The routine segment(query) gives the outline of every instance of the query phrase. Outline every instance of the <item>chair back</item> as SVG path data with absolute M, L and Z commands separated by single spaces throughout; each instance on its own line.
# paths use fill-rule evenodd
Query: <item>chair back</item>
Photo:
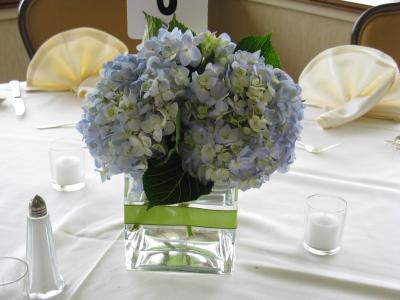
M 366 46 L 378 49 L 393 57 L 400 67 L 400 2 L 394 3 L 381 5 L 371 8 L 364 12 L 357 20 L 354 25 L 351 38 L 351 43 L 353 44 Z
M 136 47 L 140 42 L 140 40 L 131 39 L 128 35 L 127 14 L 127 0 L 21 0 L 19 6 L 18 21 L 20 33 L 27 51 L 30 58 L 32 58 L 37 49 L 49 38 L 58 33 L 71 29 L 81 27 L 92 27 L 106 32 L 118 38 L 128 46 L 130 52 L 136 52 Z

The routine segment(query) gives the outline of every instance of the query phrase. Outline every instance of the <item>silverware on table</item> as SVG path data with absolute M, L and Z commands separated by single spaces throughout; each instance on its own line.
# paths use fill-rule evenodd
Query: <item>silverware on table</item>
M 20 89 L 20 85 L 19 81 L 15 80 L 13 80 L 9 82 L 9 85 L 11 89 L 11 100 L 15 110 L 15 112 L 17 116 L 21 116 L 24 114 L 25 110 L 25 106 L 22 98 L 21 97 Z
M 400 136 L 397 136 L 391 140 L 385 140 L 385 142 L 389 143 L 395 146 L 396 148 L 400 148 Z
M 308 152 L 314 154 L 318 154 L 327 151 L 336 147 L 339 146 L 339 143 L 324 147 L 317 147 L 307 144 L 304 143 L 300 141 L 297 141 L 296 144 L 302 149 Z
M 36 126 L 36 129 L 49 129 L 62 128 L 66 128 L 75 127 L 76 125 L 76 123 L 74 122 L 70 122 L 68 123 L 64 123 L 48 124 L 44 124 Z

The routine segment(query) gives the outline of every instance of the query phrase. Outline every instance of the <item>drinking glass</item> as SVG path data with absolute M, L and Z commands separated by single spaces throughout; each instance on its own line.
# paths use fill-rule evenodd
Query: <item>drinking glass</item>
M 313 254 L 322 255 L 332 255 L 336 253 L 340 250 L 340 245 L 346 216 L 347 202 L 340 197 L 332 195 L 327 195 L 318 194 L 309 196 L 306 200 L 305 213 L 304 248 Z
M 17 300 L 28 299 L 27 287 L 28 277 L 28 266 L 25 261 L 17 258 L 11 257 L 0 257 L 0 299 L 10 299 Z
M 80 140 L 71 138 L 60 138 L 62 139 L 57 139 L 51 142 L 49 149 L 50 166 L 51 176 L 51 184 L 55 190 L 68 192 L 80 190 L 85 186 L 85 148 Z

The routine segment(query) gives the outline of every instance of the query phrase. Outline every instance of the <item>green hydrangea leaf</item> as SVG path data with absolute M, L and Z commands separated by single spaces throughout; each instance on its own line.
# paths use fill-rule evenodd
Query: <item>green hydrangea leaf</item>
M 179 21 L 177 19 L 175 14 L 174 13 L 172 20 L 169 22 L 168 27 L 168 31 L 171 31 L 176 27 L 182 31 L 182 32 L 186 32 L 189 28 L 185 25 Z
M 279 57 L 276 51 L 273 47 L 271 41 L 267 42 L 269 43 L 265 43 L 261 49 L 261 54 L 264 58 L 266 63 L 271 65 L 276 68 L 281 68 L 281 62 Z
M 148 200 L 148 208 L 150 208 L 159 205 L 165 205 L 176 204 L 191 201 L 198 199 L 202 195 L 210 194 L 213 186 L 213 182 L 211 182 L 204 184 L 190 175 L 190 174 L 182 169 L 182 161 L 180 157 L 177 153 L 173 153 L 167 162 L 161 166 L 155 166 L 150 164 L 143 176 L 143 183 L 144 191 Z
M 156 160 L 151 160 L 151 164 L 155 167 L 160 167 L 166 164 L 171 156 L 176 152 L 176 148 L 173 148 L 168 151 L 167 155 L 160 159 Z
M 152 37 L 157 36 L 159 29 L 165 25 L 166 27 L 166 24 L 160 19 L 156 17 L 150 15 L 145 12 L 143 12 L 143 13 L 145 17 L 145 26 L 144 31 L 143 40 L 147 40 L 151 38 Z
M 251 52 L 255 52 L 259 50 L 261 55 L 265 58 L 265 63 L 277 68 L 281 68 L 281 63 L 279 57 L 277 53 L 273 47 L 271 42 L 271 38 L 272 34 L 270 33 L 263 36 L 251 36 L 241 39 L 237 45 L 235 51 L 239 50 L 243 50 Z

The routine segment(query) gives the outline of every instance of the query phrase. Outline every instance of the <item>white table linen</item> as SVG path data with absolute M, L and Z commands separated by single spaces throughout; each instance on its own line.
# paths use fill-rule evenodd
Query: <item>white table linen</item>
M 250 190 L 240 194 L 234 273 L 230 276 L 125 271 L 124 263 L 123 218 L 123 181 L 120 175 L 102 185 L 99 175 L 95 172 L 92 159 L 87 155 L 87 185 L 83 190 L 70 193 L 57 192 L 51 188 L 48 155 L 48 142 L 57 137 L 81 137 L 73 128 L 38 130 L 34 126 L 46 123 L 79 121 L 81 100 L 69 92 L 30 93 L 22 92 L 26 106 L 26 115 L 17 119 L 9 100 L 0 105 L 0 255 L 24 258 L 26 217 L 29 200 L 37 193 L 47 201 L 52 222 L 60 268 L 66 283 L 65 291 L 58 299 L 309 299 L 400 299 L 400 151 L 383 141 L 399 134 L 400 125 L 393 122 L 363 118 L 333 130 L 323 131 L 316 122 L 319 111 L 307 107 L 302 141 L 320 147 L 340 142 L 338 147 L 318 155 L 310 154 L 298 148 L 296 161 L 288 174 L 273 174 L 271 181 L 258 190 Z M 336 194 L 348 200 L 348 213 L 340 253 L 331 257 L 320 257 L 307 253 L 302 246 L 305 196 L 316 193 Z M 0 85 L 0 90 L 6 91 L 7 85 Z

